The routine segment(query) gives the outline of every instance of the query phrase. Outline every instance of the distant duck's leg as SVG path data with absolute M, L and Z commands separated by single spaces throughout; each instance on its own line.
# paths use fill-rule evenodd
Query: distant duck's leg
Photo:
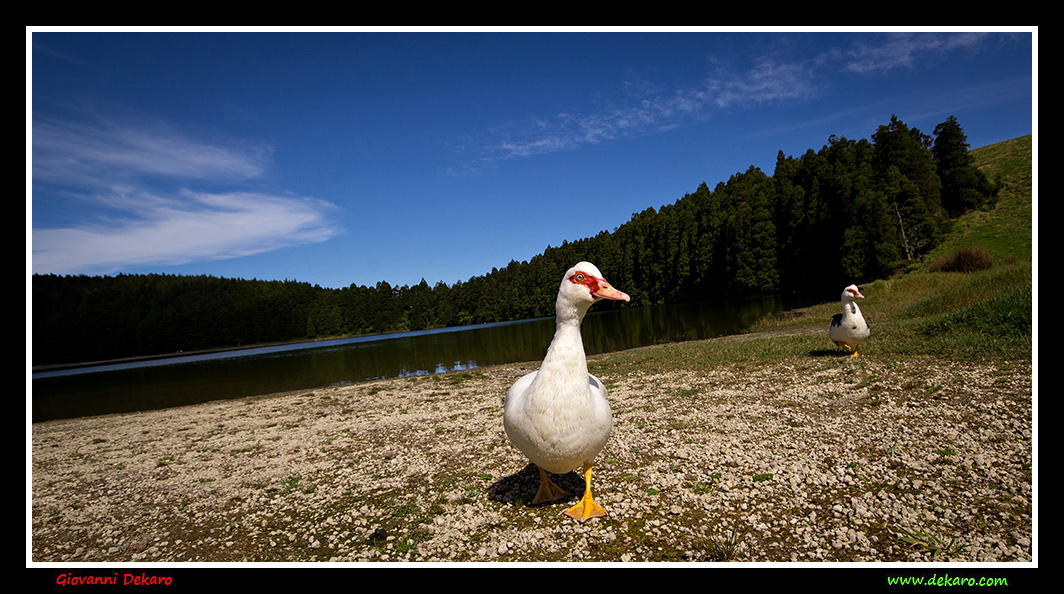
M 537 465 L 540 477 L 540 485 L 536 495 L 533 500 L 532 504 L 537 504 L 545 502 L 554 501 L 566 497 L 570 494 L 559 487 L 552 482 L 546 472 Z
M 590 518 L 606 516 L 607 512 L 603 508 L 593 501 L 591 491 L 591 483 L 592 469 L 591 465 L 584 466 L 585 490 L 581 500 L 575 505 L 564 512 L 567 515 L 582 522 Z

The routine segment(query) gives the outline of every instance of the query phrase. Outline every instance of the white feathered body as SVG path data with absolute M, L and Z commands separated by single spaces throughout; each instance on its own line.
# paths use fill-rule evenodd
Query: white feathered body
M 541 369 L 523 376 L 508 390 L 504 410 L 504 428 L 508 437 L 533 463 L 554 474 L 563 474 L 591 463 L 607 442 L 612 426 L 612 413 L 606 397 L 607 391 L 599 379 L 588 373 L 578 327 L 575 333 L 575 341 L 562 335 L 556 335 Z
M 855 296 L 862 297 L 856 287 L 852 285 L 843 291 L 842 302 L 842 313 L 834 315 L 829 330 L 829 337 L 835 344 L 853 349 L 870 336 L 870 328 L 854 299 Z

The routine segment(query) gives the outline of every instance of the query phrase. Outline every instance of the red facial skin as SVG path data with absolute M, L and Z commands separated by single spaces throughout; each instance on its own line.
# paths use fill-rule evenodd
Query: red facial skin
M 607 299 L 628 301 L 630 296 L 613 288 L 605 279 L 599 278 L 584 272 L 576 271 L 569 279 L 570 282 L 588 287 L 592 296 L 597 299 Z
M 571 276 L 569 280 L 575 284 L 587 286 L 592 294 L 594 295 L 600 290 L 600 283 L 609 285 L 604 279 L 600 279 L 586 273 L 578 271 Z

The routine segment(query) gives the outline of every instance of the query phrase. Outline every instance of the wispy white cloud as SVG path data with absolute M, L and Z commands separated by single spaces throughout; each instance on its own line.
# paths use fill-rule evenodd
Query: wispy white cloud
M 67 196 L 75 196 L 77 221 L 35 225 L 32 231 L 33 270 L 42 273 L 112 273 L 131 266 L 177 264 L 239 257 L 302 244 L 326 241 L 339 232 L 332 218 L 333 205 L 322 200 L 235 188 L 218 190 L 239 185 L 263 175 L 271 152 L 270 147 L 238 144 L 205 143 L 156 125 L 132 126 L 101 122 L 92 125 L 33 121 L 33 177 L 35 186 L 62 190 Z M 43 191 L 34 193 L 34 201 L 60 200 L 52 194 L 45 198 Z
M 138 209 L 135 218 L 85 224 L 73 227 L 33 230 L 33 265 L 35 271 L 60 274 L 73 273 L 97 274 L 115 272 L 129 266 L 152 265 L 175 265 L 204 260 L 215 260 L 245 256 L 290 246 L 324 241 L 334 236 L 336 231 L 326 216 L 332 206 L 322 201 L 308 198 L 294 199 L 251 193 L 206 194 L 186 192 L 182 200 L 158 199 L 141 201 L 151 207 Z
M 573 149 L 581 146 L 598 144 L 628 136 L 645 134 L 670 129 L 697 115 L 709 101 L 705 89 L 664 92 L 644 89 L 624 96 L 627 103 L 611 105 L 587 112 L 561 112 L 549 118 L 537 118 L 524 127 L 517 126 L 497 127 L 490 132 L 491 141 L 486 144 L 486 160 L 537 155 Z
M 805 62 L 782 63 L 770 58 L 765 57 L 757 60 L 755 66 L 740 74 L 724 74 L 708 79 L 706 97 L 716 106 L 723 109 L 731 106 L 805 99 L 815 96 L 818 93 L 815 74 Z
M 626 93 L 620 101 L 590 111 L 557 113 L 553 117 L 536 119 L 522 129 L 513 127 L 494 129 L 492 135 L 496 140 L 487 146 L 487 160 L 549 153 L 597 144 L 629 136 L 645 135 L 671 129 L 712 115 L 726 109 L 740 106 L 806 98 L 815 95 L 817 90 L 807 65 L 800 63 L 785 63 L 762 58 L 746 71 L 732 72 L 719 69 L 704 79 L 690 86 L 664 90 L 643 82 L 625 84 Z
M 886 71 L 896 68 L 915 68 L 921 60 L 936 57 L 944 53 L 956 50 L 978 51 L 986 44 L 987 33 L 972 33 L 943 34 L 927 33 L 902 33 L 886 35 L 882 43 L 872 44 L 857 42 L 847 49 L 840 50 L 839 55 L 843 63 L 843 70 L 858 73 L 866 73 Z
M 230 181 L 257 177 L 262 174 L 265 162 L 272 153 L 272 148 L 264 145 L 228 146 L 206 143 L 189 138 L 159 124 L 126 124 L 115 122 L 98 122 L 94 124 L 33 120 L 33 178 L 37 180 L 67 184 L 108 186 L 120 181 L 156 176 L 178 179 Z
M 650 134 L 684 125 L 734 109 L 774 103 L 812 100 L 827 92 L 833 83 L 829 77 L 841 72 L 857 75 L 879 72 L 899 67 L 917 67 L 921 60 L 954 50 L 979 51 L 987 41 L 984 34 L 951 33 L 947 34 L 913 33 L 874 36 L 875 42 L 857 41 L 848 46 L 830 49 L 809 57 L 796 57 L 766 49 L 765 55 L 754 57 L 750 67 L 718 66 L 701 80 L 669 90 L 657 89 L 645 82 L 625 84 L 626 94 L 620 102 L 590 111 L 558 113 L 551 117 L 536 119 L 524 127 L 497 128 L 491 132 L 492 141 L 486 144 L 484 161 L 557 152 L 600 143 L 628 136 Z

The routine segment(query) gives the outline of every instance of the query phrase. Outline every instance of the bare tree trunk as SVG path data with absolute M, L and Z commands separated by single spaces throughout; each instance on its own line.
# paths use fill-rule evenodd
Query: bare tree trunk
M 899 230 L 902 246 L 905 251 L 907 260 L 912 260 L 912 248 L 906 236 L 904 223 L 897 204 L 895 201 L 894 206 L 898 218 Z

